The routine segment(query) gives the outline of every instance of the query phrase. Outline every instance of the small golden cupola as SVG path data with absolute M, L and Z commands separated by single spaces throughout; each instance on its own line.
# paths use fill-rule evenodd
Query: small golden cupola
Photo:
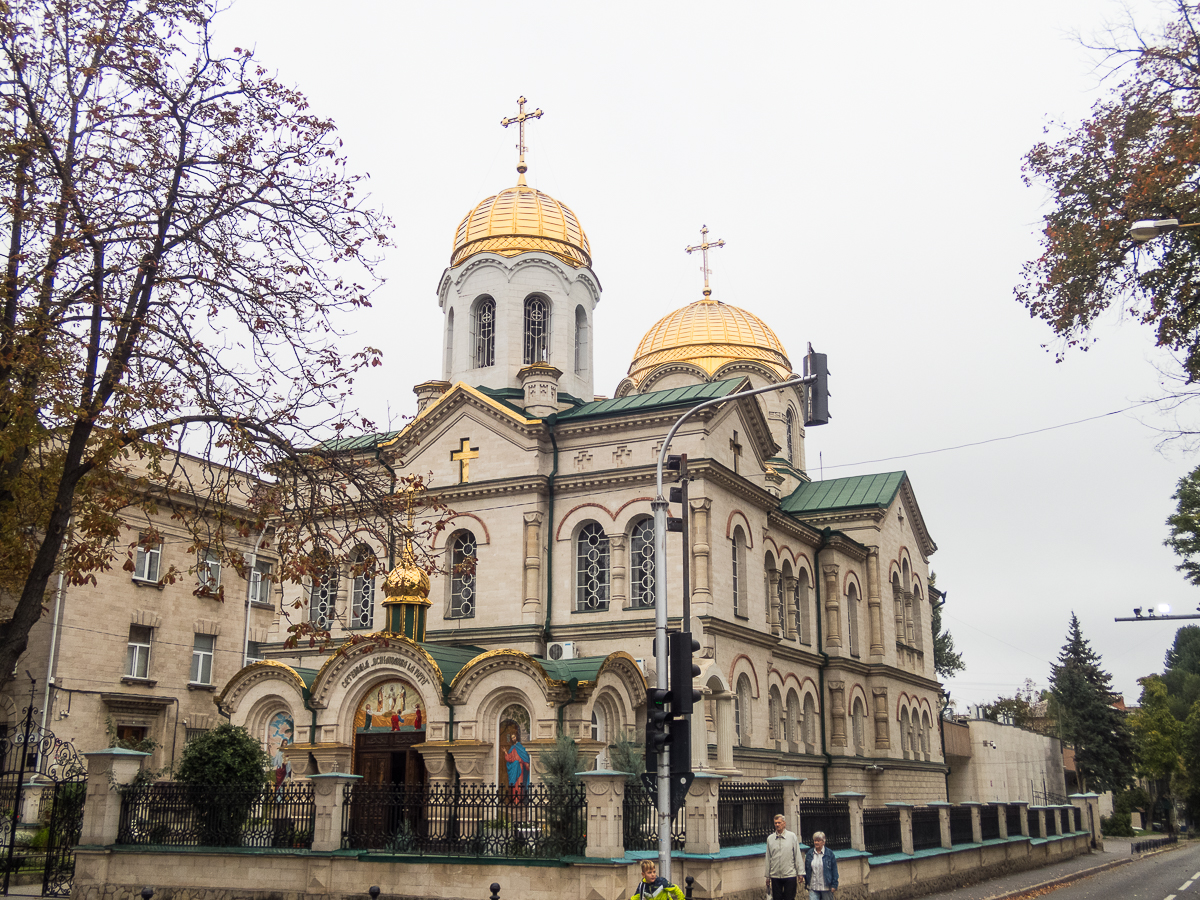
M 382 602 L 385 612 L 387 631 L 405 636 L 417 642 L 425 641 L 427 612 L 432 602 L 428 599 L 431 578 L 417 563 L 411 541 L 407 538 L 399 563 L 387 576 L 384 582 L 385 598 Z

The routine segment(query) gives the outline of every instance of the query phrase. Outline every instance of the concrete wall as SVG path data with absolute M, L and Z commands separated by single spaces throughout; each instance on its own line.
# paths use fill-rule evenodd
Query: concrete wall
M 970 758 L 957 757 L 950 759 L 951 771 L 948 780 L 949 802 L 978 801 L 983 802 L 1023 800 L 1032 803 L 1032 790 L 1043 791 L 1043 781 L 1047 792 L 1065 796 L 1066 790 L 1062 764 L 1061 744 L 1057 739 L 1018 727 L 984 720 L 969 720 Z

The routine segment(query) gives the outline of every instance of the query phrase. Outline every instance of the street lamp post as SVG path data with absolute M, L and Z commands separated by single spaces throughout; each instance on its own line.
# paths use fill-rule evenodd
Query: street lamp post
M 1134 241 L 1140 244 L 1181 228 L 1188 228 L 1200 226 L 1200 222 L 1181 224 L 1177 218 L 1166 218 L 1162 219 L 1154 219 L 1140 220 L 1133 223 L 1129 230 L 1130 235 Z

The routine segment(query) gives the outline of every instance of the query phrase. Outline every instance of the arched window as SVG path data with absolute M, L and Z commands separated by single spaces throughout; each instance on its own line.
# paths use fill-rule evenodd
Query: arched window
M 921 717 L 922 745 L 922 749 L 923 759 L 928 762 L 931 758 L 931 723 L 928 713 L 923 711 Z
M 747 586 L 745 576 L 745 535 L 740 525 L 735 527 L 731 540 L 732 562 L 732 587 L 734 614 L 739 617 L 748 618 Z
M 847 632 L 850 654 L 854 657 L 861 657 L 861 652 L 859 632 L 859 603 L 856 584 L 851 583 L 848 588 L 846 600 L 848 628 Z
M 610 579 L 610 556 L 609 541 L 601 526 L 595 522 L 589 522 L 580 529 L 577 540 L 577 611 L 603 610 L 608 608 Z
M 474 313 L 474 366 L 478 368 L 489 367 L 495 365 L 495 345 L 496 305 L 494 299 L 489 296 L 485 296 L 476 301 Z
M 549 352 L 550 309 L 547 299 L 537 295 L 532 295 L 524 301 L 523 331 L 524 335 L 524 364 L 528 365 L 533 363 L 548 362 Z
M 775 741 L 775 749 L 780 749 L 785 738 L 786 722 L 782 700 L 778 688 L 773 687 L 769 695 L 769 724 L 770 740 Z
M 317 628 L 323 630 L 329 630 L 335 610 L 335 606 L 338 582 L 338 572 L 336 566 L 326 563 L 322 572 L 314 576 L 310 589 L 310 598 L 309 621 Z
M 914 636 L 913 645 L 919 650 L 923 650 L 923 632 L 924 624 L 922 595 L 919 584 L 915 585 L 912 593 L 911 616 Z
M 788 692 L 786 710 L 786 716 L 785 737 L 788 742 L 788 751 L 793 752 L 798 752 L 800 739 L 802 720 L 800 703 L 797 693 L 793 690 Z
M 376 561 L 373 553 L 364 548 L 357 553 L 353 564 L 355 575 L 353 580 L 351 604 L 352 609 L 350 627 L 354 629 L 367 629 L 372 627 L 375 592 L 375 567 Z
M 477 544 L 475 536 L 470 531 L 462 531 L 451 540 L 451 595 L 450 618 L 469 618 L 474 616 L 476 605 L 477 555 Z
M 803 729 L 803 736 L 806 753 L 811 754 L 816 753 L 817 733 L 818 727 L 816 705 L 812 694 L 806 694 L 804 702 Z
M 910 728 L 909 715 L 907 709 L 902 709 L 900 713 L 900 723 L 901 745 L 902 756 L 905 760 L 910 758 Z
M 591 717 L 591 739 L 602 744 L 600 751 L 597 755 L 595 769 L 605 769 L 609 768 L 608 755 L 607 723 L 604 710 L 597 704 L 593 709 Z
M 574 366 L 576 375 L 585 373 L 588 367 L 588 325 L 586 312 L 582 306 L 577 306 L 575 316 L 575 359 Z
M 865 710 L 861 698 L 857 697 L 853 701 L 852 716 L 852 727 L 853 745 L 855 756 L 865 756 Z
M 444 347 L 444 375 L 448 379 L 454 368 L 453 350 L 454 338 L 454 311 L 452 308 L 448 313 L 446 319 L 446 327 Z
M 633 526 L 630 543 L 629 571 L 631 606 L 637 608 L 652 608 L 655 604 L 655 580 L 654 537 L 653 519 L 646 518 L 639 521 Z
M 792 601 L 795 589 L 795 582 L 790 561 L 784 560 L 781 573 L 778 599 L 784 639 L 790 640 L 796 638 L 796 626 L 795 605 Z
M 804 644 L 812 644 L 812 635 L 809 608 L 809 576 L 806 569 L 800 569 L 797 576 L 794 601 L 796 609 L 797 639 Z
M 746 747 L 751 746 L 752 734 L 752 701 L 750 681 L 746 675 L 742 674 L 738 679 L 735 697 L 735 729 L 738 739 L 739 745 Z
M 795 417 L 794 411 L 790 405 L 785 412 L 786 446 L 787 461 L 795 467 L 796 461 L 794 445 Z

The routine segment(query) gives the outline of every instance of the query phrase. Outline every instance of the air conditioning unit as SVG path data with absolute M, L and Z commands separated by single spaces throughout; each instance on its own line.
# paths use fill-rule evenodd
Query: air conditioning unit
M 645 676 L 647 672 L 647 660 L 644 658 L 636 658 L 635 662 L 637 665 L 643 676 Z
M 575 642 L 553 642 L 548 645 L 547 652 L 548 658 L 552 660 L 571 660 L 575 658 Z

